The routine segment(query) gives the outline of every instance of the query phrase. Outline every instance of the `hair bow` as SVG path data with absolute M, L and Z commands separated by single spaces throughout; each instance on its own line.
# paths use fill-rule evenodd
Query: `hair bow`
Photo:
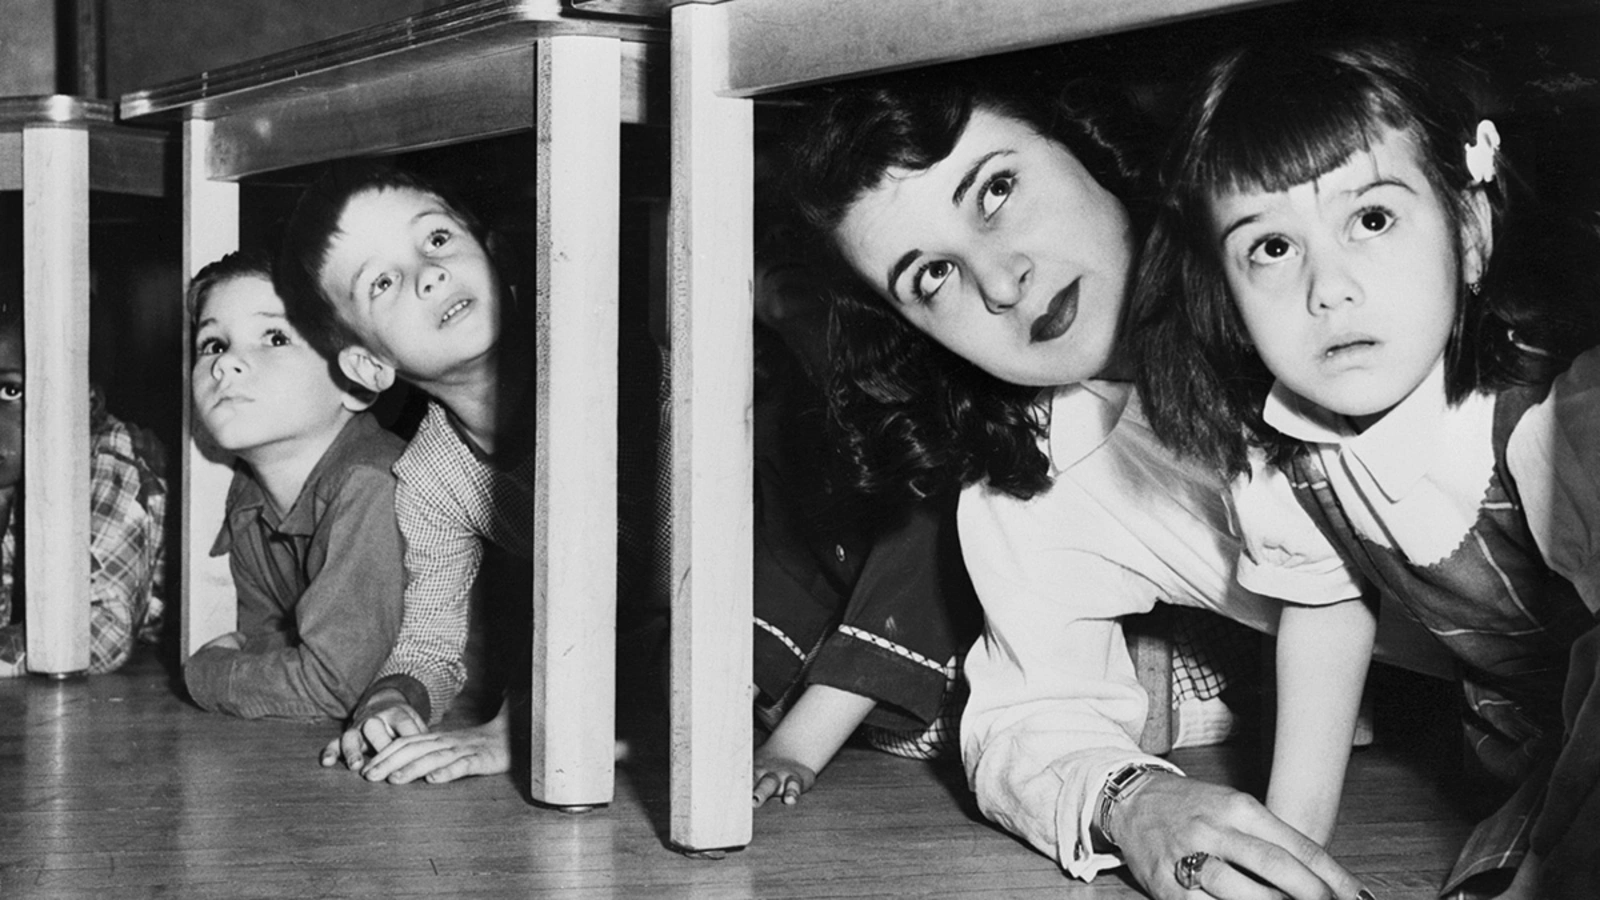
M 1501 143 L 1497 128 L 1491 120 L 1483 119 L 1478 123 L 1474 143 L 1464 145 L 1467 167 L 1475 185 L 1494 181 L 1496 176 L 1496 154 Z

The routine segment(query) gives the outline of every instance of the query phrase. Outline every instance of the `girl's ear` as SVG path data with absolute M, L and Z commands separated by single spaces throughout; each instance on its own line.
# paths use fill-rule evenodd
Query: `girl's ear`
M 393 367 L 375 356 L 364 347 L 350 346 L 341 350 L 338 355 L 338 363 L 341 371 L 352 381 L 376 395 L 393 386 L 396 375 Z
M 1480 185 L 1468 189 L 1468 213 L 1461 225 L 1462 263 L 1463 267 L 1462 276 L 1463 282 L 1468 285 L 1475 285 L 1483 278 L 1493 251 L 1493 219 L 1492 210 L 1486 190 Z

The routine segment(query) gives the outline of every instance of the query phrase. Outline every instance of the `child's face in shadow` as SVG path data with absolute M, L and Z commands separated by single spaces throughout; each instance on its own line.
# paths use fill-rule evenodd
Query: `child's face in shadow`
M 23 468 L 23 433 L 24 363 L 22 336 L 18 328 L 0 329 L 0 491 L 9 490 L 20 485 Z
M 402 377 L 425 384 L 448 379 L 455 370 L 490 356 L 498 340 L 500 324 L 499 282 L 486 250 L 448 205 L 435 195 L 406 188 L 367 191 L 351 198 L 340 218 L 320 278 L 322 288 L 363 341 L 366 349 L 391 364 Z
M 290 451 L 336 434 L 347 418 L 348 395 L 334 380 L 331 367 L 287 321 L 282 302 L 269 281 L 257 276 L 245 276 L 218 283 L 206 294 L 195 332 L 195 359 L 191 377 L 195 411 L 218 446 L 254 462 L 275 450 Z

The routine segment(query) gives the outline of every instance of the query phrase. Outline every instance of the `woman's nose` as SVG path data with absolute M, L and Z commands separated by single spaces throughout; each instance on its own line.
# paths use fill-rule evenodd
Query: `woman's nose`
M 975 277 L 986 308 L 992 314 L 1000 314 L 1014 307 L 1023 297 L 1026 285 L 1031 273 L 1031 264 L 1025 255 L 1006 251 L 975 260 L 973 264 Z

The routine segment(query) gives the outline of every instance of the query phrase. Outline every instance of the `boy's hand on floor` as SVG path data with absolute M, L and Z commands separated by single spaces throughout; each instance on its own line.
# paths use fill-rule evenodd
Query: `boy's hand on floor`
M 427 724 L 398 691 L 385 690 L 378 692 L 360 709 L 340 736 L 329 742 L 321 754 L 321 764 L 325 767 L 332 767 L 342 760 L 350 771 L 363 773 L 367 752 L 379 754 L 397 739 L 427 733 Z
M 509 770 L 511 757 L 509 742 L 508 709 L 504 706 L 491 722 L 458 730 L 425 733 L 397 738 L 379 751 L 360 773 L 371 782 L 385 780 L 392 784 L 405 784 L 419 779 L 431 784 L 440 784 L 471 776 L 505 773 Z
M 794 805 L 802 794 L 812 788 L 817 780 L 817 774 L 813 769 L 797 761 L 780 756 L 764 754 L 759 748 L 755 755 L 753 773 L 754 779 L 752 807 L 760 807 L 769 799 L 776 797 L 785 805 Z

